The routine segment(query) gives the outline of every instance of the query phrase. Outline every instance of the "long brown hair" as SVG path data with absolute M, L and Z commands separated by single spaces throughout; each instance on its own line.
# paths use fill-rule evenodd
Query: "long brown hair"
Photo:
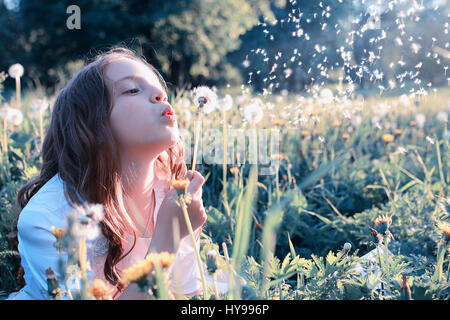
M 134 59 L 143 63 L 155 73 L 167 92 L 167 85 L 159 72 L 140 55 L 130 49 L 122 47 L 114 47 L 106 52 L 99 54 L 88 64 L 79 71 L 59 93 L 54 105 L 50 124 L 42 146 L 43 163 L 40 174 L 21 187 L 16 196 L 22 210 L 33 195 L 48 181 L 58 173 L 65 186 L 64 192 L 69 204 L 79 204 L 83 202 L 104 204 L 105 217 L 101 223 L 102 231 L 108 242 L 108 251 L 104 268 L 104 277 L 121 291 L 123 289 L 119 282 L 120 276 L 116 268 L 118 262 L 131 252 L 134 246 L 124 255 L 125 221 L 128 216 L 123 199 L 124 189 L 120 176 L 120 155 L 108 121 L 112 108 L 112 98 L 105 80 L 105 68 L 112 58 L 123 57 Z M 167 180 L 182 178 L 186 172 L 186 165 L 184 161 L 184 143 L 179 139 L 174 145 L 158 157 L 155 163 L 155 172 L 164 172 Z

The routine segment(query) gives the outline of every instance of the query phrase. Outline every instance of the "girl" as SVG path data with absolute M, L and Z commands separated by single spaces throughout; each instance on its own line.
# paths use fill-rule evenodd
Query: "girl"
M 48 299 L 46 270 L 50 267 L 59 279 L 63 279 L 58 267 L 59 251 L 54 247 L 55 237 L 51 230 L 67 227 L 67 217 L 75 205 L 86 203 L 103 204 L 104 215 L 100 224 L 102 233 L 88 245 L 88 257 L 93 277 L 108 282 L 114 287 L 113 299 L 146 299 L 146 295 L 140 292 L 135 284 L 124 287 L 119 282 L 122 271 L 145 258 L 148 253 L 166 251 L 176 254 L 176 259 L 170 269 L 171 289 L 174 293 L 176 288 L 186 295 L 201 294 L 200 276 L 194 253 L 198 249 L 193 247 L 181 210 L 175 202 L 176 191 L 168 188 L 171 179 L 190 179 L 187 191 L 192 197 L 188 211 L 198 246 L 202 227 L 206 220 L 206 215 L 202 200 L 202 187 L 204 179 L 199 172 L 187 171 L 184 161 L 184 146 L 179 134 L 175 114 L 167 99 L 167 87 L 164 80 L 155 68 L 133 52 L 125 48 L 115 48 L 100 55 L 76 74 L 72 80 L 61 90 L 55 102 L 50 125 L 42 147 L 43 164 L 40 174 L 21 188 L 18 193 L 18 201 L 22 208 L 18 222 L 19 249 L 26 285 L 20 291 L 10 294 L 9 299 Z M 59 283 L 62 290 L 67 289 L 63 283 Z

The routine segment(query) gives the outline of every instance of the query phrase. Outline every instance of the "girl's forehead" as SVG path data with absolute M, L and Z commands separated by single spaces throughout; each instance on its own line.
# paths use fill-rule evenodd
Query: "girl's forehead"
M 123 81 L 127 79 L 139 78 L 144 79 L 155 86 L 162 87 L 157 76 L 148 66 L 141 62 L 132 59 L 126 58 L 118 58 L 109 62 L 106 67 L 105 71 L 105 75 L 109 83 L 113 88 L 119 84 Z

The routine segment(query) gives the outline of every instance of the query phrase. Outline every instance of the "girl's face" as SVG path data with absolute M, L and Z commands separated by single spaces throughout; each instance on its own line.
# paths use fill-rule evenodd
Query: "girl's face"
M 127 58 L 120 58 L 112 61 L 108 64 L 105 71 L 108 85 L 112 94 L 112 102 L 113 106 L 110 117 L 110 123 L 113 134 L 121 149 L 143 149 L 148 150 L 150 148 L 158 154 L 170 147 L 175 143 L 178 137 L 178 128 L 174 112 L 167 100 L 167 95 L 156 74 L 147 66 L 141 62 Z M 165 115 L 168 111 L 169 115 Z

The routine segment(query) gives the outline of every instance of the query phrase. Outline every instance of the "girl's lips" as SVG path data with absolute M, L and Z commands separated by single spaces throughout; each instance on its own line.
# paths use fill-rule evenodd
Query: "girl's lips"
M 168 121 L 174 123 L 176 120 L 176 118 L 174 114 L 170 113 L 165 113 L 162 117 Z

